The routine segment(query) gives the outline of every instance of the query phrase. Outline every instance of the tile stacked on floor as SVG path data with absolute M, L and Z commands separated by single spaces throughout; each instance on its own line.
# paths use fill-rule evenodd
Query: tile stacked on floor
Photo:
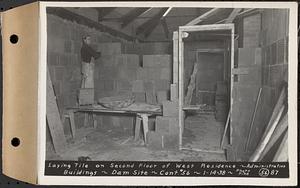
M 138 91 L 141 92 L 145 92 L 146 94 L 146 102 L 150 104 L 162 104 L 162 102 L 168 99 L 169 99 L 169 92 L 171 81 L 172 60 L 170 55 L 143 55 L 143 67 L 140 67 L 137 71 L 137 80 L 142 81 L 144 86 L 143 91 Z

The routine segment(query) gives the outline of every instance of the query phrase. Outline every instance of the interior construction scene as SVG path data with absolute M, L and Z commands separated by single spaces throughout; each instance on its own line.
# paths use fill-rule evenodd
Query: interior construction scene
M 287 150 L 287 134 L 288 124 L 287 117 L 289 13 L 288 9 L 222 8 L 177 7 L 47 7 L 47 98 L 46 117 L 47 121 L 46 144 L 46 160 L 142 161 L 288 161 Z

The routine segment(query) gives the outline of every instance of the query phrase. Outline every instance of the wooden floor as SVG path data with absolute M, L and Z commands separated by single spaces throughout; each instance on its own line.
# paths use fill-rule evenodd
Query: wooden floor
M 183 138 L 184 150 L 178 151 L 153 151 L 144 146 L 142 139 L 138 142 L 134 142 L 133 133 L 131 130 L 114 129 L 104 129 L 82 128 L 77 131 L 77 137 L 75 140 L 71 139 L 68 140 L 68 146 L 66 151 L 60 155 L 56 155 L 50 145 L 47 149 L 47 160 L 78 160 L 78 157 L 83 156 L 88 156 L 91 160 L 98 161 L 110 161 L 114 160 L 121 161 L 225 161 L 225 156 L 223 150 L 220 149 L 221 128 L 222 124 L 215 121 L 213 113 L 210 115 L 190 117 L 186 121 L 186 127 Z M 191 150 L 196 148 L 198 151 Z

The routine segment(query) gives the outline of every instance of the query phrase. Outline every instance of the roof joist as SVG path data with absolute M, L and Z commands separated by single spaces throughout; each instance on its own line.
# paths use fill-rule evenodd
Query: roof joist
M 120 21 L 121 21 L 121 27 L 123 28 L 125 27 L 133 21 L 139 16 L 150 9 L 149 7 L 147 8 L 135 8 L 122 17 Z

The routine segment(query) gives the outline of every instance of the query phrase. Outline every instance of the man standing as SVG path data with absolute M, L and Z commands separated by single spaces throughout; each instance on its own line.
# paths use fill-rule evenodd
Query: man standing
M 81 55 L 82 65 L 82 79 L 81 88 L 94 88 L 94 69 L 95 63 L 94 65 L 94 60 L 98 59 L 101 55 L 101 52 L 98 52 L 94 50 L 91 46 L 91 37 L 89 36 L 84 36 L 82 39 Z

